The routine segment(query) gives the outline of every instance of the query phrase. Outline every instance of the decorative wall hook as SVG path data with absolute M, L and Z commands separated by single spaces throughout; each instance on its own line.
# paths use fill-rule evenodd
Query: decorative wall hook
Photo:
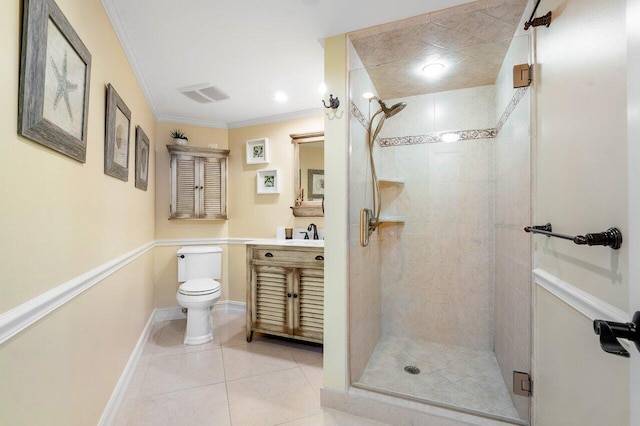
M 332 94 L 330 94 L 329 101 L 329 105 L 326 104 L 324 98 L 322 101 L 324 107 L 328 109 L 329 108 L 334 109 L 334 110 L 338 108 L 340 104 L 338 97 L 335 98 L 334 99 Z

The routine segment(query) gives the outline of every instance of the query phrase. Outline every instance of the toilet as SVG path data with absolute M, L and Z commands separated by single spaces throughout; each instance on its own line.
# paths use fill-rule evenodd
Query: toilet
M 222 248 L 214 246 L 192 246 L 180 248 L 177 252 L 178 266 L 178 281 L 182 282 L 176 295 L 179 305 L 187 309 L 187 325 L 184 338 L 184 345 L 197 345 L 206 343 L 214 339 L 214 331 L 210 311 L 213 305 L 221 297 L 221 286 L 217 279 L 221 279 Z

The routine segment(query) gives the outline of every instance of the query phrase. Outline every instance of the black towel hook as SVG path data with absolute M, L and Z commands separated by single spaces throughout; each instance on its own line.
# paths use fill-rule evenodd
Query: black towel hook
M 629 358 L 631 354 L 619 343 L 618 338 L 623 338 L 635 343 L 636 348 L 640 351 L 640 311 L 635 313 L 631 322 L 625 323 L 621 323 L 602 320 L 594 320 L 593 325 L 595 334 L 600 335 L 600 345 L 605 352 Z

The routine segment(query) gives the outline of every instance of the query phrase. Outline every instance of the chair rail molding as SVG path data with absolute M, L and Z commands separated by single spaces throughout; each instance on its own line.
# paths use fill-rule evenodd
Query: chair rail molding
M 607 303 L 600 299 L 580 289 L 550 273 L 542 269 L 537 268 L 533 270 L 534 283 L 542 287 L 567 304 L 591 320 L 600 319 L 604 319 L 617 322 L 628 322 L 630 317 L 628 313 Z
M 80 294 L 98 283 L 144 254 L 156 247 L 217 244 L 215 245 L 244 245 L 246 242 L 256 240 L 256 238 L 228 238 L 183 239 L 171 239 L 153 240 L 131 251 L 47 291 L 6 312 L 0 314 L 0 345 L 73 299 Z

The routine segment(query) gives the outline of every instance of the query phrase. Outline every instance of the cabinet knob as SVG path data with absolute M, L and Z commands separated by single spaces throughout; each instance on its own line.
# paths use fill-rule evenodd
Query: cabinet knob
M 203 189 L 205 188 L 202 186 L 200 186 L 201 191 Z
M 287 293 L 287 297 L 290 298 L 292 297 L 292 294 L 291 293 Z
M 298 294 L 294 293 L 293 296 L 293 298 L 297 298 L 298 296 Z
M 273 256 L 273 254 L 269 252 L 267 252 L 266 254 L 265 252 L 265 257 L 272 258 Z
M 315 260 L 319 260 L 320 261 L 324 260 L 324 256 L 320 255 L 319 255 L 315 257 Z

